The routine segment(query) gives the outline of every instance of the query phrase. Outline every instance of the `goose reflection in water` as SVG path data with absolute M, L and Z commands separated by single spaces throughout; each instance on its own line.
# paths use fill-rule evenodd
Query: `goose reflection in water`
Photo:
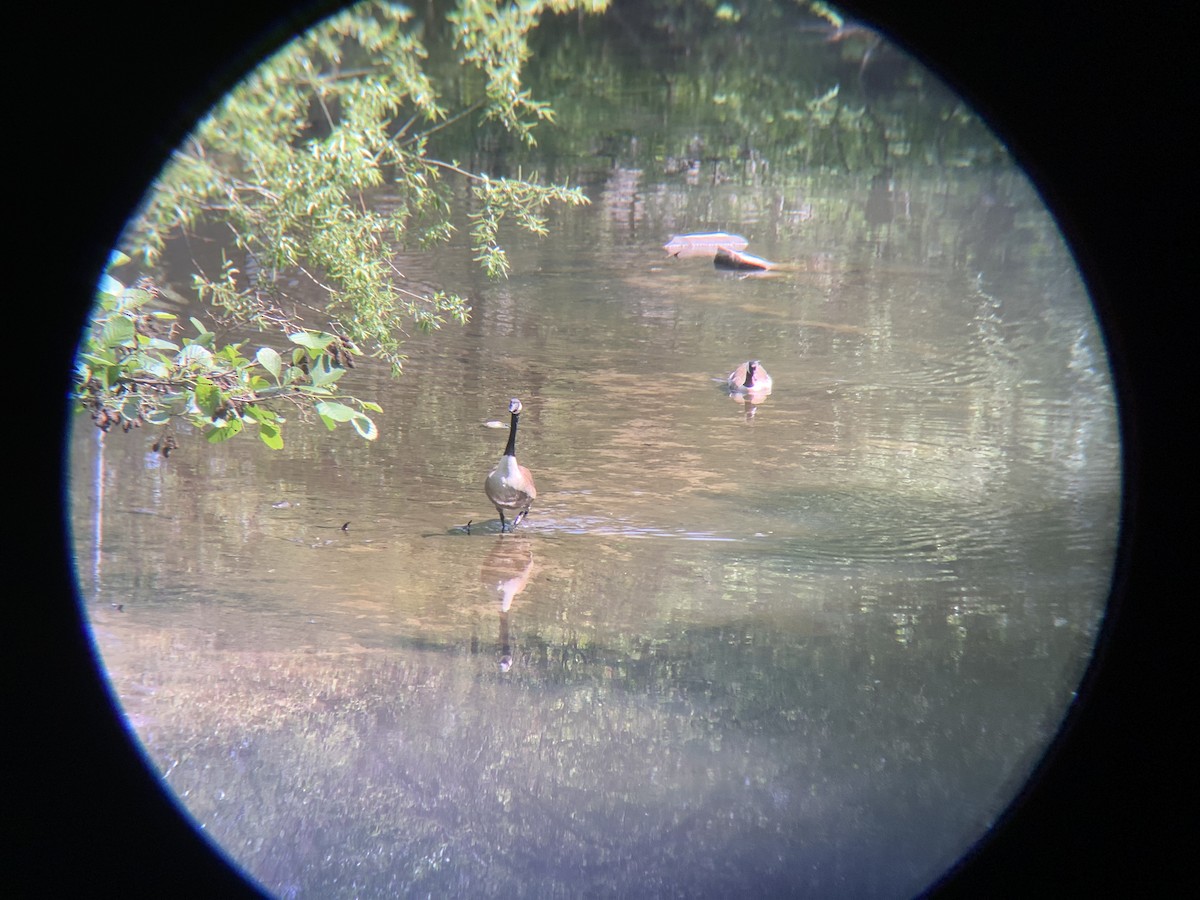
M 755 417 L 758 407 L 761 404 L 766 400 L 770 393 L 770 390 L 763 392 L 750 392 L 746 393 L 730 392 L 730 398 L 743 409 L 745 419 L 748 421 Z
M 499 667 L 502 672 L 508 671 L 513 663 L 510 640 L 508 614 L 514 598 L 526 588 L 532 577 L 535 567 L 531 541 L 504 534 L 489 552 L 481 567 L 480 580 L 485 589 L 497 599 L 500 619 L 500 658 Z

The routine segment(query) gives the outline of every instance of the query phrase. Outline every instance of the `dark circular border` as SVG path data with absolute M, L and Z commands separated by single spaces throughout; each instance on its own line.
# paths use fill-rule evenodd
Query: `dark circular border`
M 1183 401 L 1185 265 L 1195 256 L 1189 220 L 1196 202 L 1194 153 L 1183 130 L 1196 97 L 1188 52 L 1196 35 L 1181 6 L 1156 0 L 1134 8 L 1011 0 L 1001 4 L 857 1 L 839 4 L 882 28 L 963 94 L 1006 141 L 1063 227 L 1097 307 L 1116 376 L 1125 456 L 1123 526 L 1109 616 L 1079 703 L 1037 773 L 997 828 L 934 891 L 938 896 L 1105 895 L 1174 884 L 1183 873 L 1184 755 L 1185 685 L 1182 609 L 1188 597 L 1180 566 L 1187 518 L 1177 462 L 1188 438 L 1179 414 L 1193 418 L 1196 403 Z M 18 189 L 18 217 L 7 246 L 24 287 L 10 295 L 10 362 L 26 362 L 40 385 L 31 399 L 10 383 L 11 443 L 20 444 L 5 519 L 18 581 L 9 581 L 5 657 L 10 660 L 8 742 L 18 753 L 8 770 L 15 800 L 8 810 L 18 895 L 231 896 L 252 892 L 161 791 L 114 713 L 78 608 L 63 519 L 62 427 L 72 355 L 99 271 L 120 229 L 167 154 L 207 106 L 267 52 L 338 5 L 267 0 L 212 0 L 183 8 L 131 2 L 60 11 L 23 7 L 11 21 L 10 41 L 28 51 L 10 66 L 10 180 Z

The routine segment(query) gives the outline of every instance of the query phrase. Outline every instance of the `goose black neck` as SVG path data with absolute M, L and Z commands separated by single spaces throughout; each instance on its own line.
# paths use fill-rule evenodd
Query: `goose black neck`
M 510 431 L 507 444 L 504 453 L 507 456 L 515 456 L 515 447 L 518 423 L 519 413 L 511 413 Z
M 752 363 L 747 365 L 743 387 L 748 388 L 753 387 L 753 380 L 756 369 L 755 365 Z

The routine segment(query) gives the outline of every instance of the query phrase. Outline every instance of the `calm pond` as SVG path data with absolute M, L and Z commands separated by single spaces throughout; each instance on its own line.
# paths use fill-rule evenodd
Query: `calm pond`
M 511 278 L 487 282 L 464 241 L 397 262 L 408 277 L 470 296 L 472 322 L 409 340 L 403 379 L 360 365 L 350 391 L 382 403 L 377 442 L 292 419 L 279 453 L 250 438 L 210 447 L 189 431 L 165 460 L 144 433 L 102 435 L 81 416 L 70 448 L 71 510 L 82 600 L 120 708 L 162 780 L 210 838 L 268 892 L 287 897 L 737 896 L 908 897 L 926 888 L 987 832 L 1029 776 L 1072 702 L 1104 614 L 1117 535 L 1120 482 L 1116 412 L 1103 345 L 1083 284 L 1054 224 L 1017 168 L 901 171 L 880 178 L 805 174 L 703 178 L 616 165 L 581 174 L 593 205 L 553 216 L 548 239 L 510 233 Z M 516 533 L 502 534 L 482 482 L 503 451 L 509 398 L 523 401 L 518 456 L 537 478 L 538 499 Z M 718 228 L 746 235 L 750 251 L 782 264 L 767 277 L 744 277 L 662 251 L 672 234 Z M 775 389 L 757 405 L 730 397 L 719 380 L 751 357 L 770 371 Z

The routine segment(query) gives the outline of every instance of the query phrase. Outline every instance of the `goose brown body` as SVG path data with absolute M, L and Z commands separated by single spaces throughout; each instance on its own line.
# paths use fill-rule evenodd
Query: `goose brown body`
M 498 511 L 501 522 L 501 531 L 505 530 L 506 522 L 505 511 L 515 513 L 509 530 L 513 530 L 528 513 L 532 502 L 538 496 L 530 470 L 517 462 L 515 448 L 519 416 L 522 410 L 520 399 L 512 398 L 509 407 L 511 417 L 508 443 L 500 460 L 487 476 L 484 486 L 485 493 Z
M 768 393 L 772 387 L 772 378 L 761 365 L 758 360 L 751 360 L 740 365 L 728 375 L 727 382 L 730 390 L 737 393 Z

